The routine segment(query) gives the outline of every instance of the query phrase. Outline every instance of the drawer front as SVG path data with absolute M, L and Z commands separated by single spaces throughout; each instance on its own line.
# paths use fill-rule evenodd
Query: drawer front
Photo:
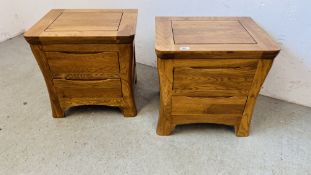
M 233 115 L 242 115 L 243 113 L 247 97 L 218 97 L 214 98 L 204 97 L 198 97 L 178 96 L 172 96 L 172 115 L 201 115 L 212 114 Z
M 109 52 L 87 53 L 77 53 L 55 52 L 45 52 L 48 62 L 51 71 L 54 78 L 59 79 L 75 80 L 88 79 L 98 79 L 115 78 L 119 78 L 119 63 L 118 56 L 117 52 Z
M 115 98 L 122 97 L 121 86 L 121 84 L 120 79 L 114 79 L 98 80 L 88 81 L 70 80 L 54 79 L 53 82 L 57 92 L 58 96 L 62 99 L 81 98 Z
M 175 67 L 173 74 L 174 78 L 173 83 L 173 90 L 178 93 L 179 92 L 186 92 L 197 93 L 206 91 L 211 93 L 206 95 L 221 95 L 219 96 L 228 95 L 247 95 L 252 83 L 256 70 L 256 66 L 250 67 L 234 67 L 230 68 L 212 67 L 206 67 Z

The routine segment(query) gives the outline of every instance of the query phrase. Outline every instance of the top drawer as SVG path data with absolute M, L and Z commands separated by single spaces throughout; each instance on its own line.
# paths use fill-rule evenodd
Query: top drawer
M 53 76 L 53 78 L 70 79 L 68 80 L 81 79 L 96 79 L 115 78 L 119 78 L 119 63 L 118 56 L 117 52 L 107 52 L 85 53 L 58 52 L 45 52 L 48 63 Z
M 194 66 L 189 67 L 174 67 L 173 77 L 174 75 L 173 89 L 175 93 L 189 92 L 194 93 L 204 92 L 207 93 L 211 92 L 210 94 L 215 96 L 227 94 L 228 95 L 247 95 L 250 88 L 251 87 L 256 70 L 256 66 L 240 67 L 210 67 L 200 66 L 202 67 Z

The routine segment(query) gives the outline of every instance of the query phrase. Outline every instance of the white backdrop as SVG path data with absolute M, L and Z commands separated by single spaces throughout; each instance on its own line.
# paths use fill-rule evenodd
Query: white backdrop
M 212 0 L 127 0 L 68 0 L 64 1 L 54 0 L 0 0 L 0 42 L 22 33 L 33 24 L 51 8 L 139 8 L 139 14 L 136 41 L 136 45 L 137 61 L 146 65 L 156 66 L 156 62 L 154 50 L 154 16 L 161 16 L 250 16 L 259 24 L 269 32 L 271 36 L 279 42 L 282 47 L 282 52 L 276 59 L 262 90 L 261 94 L 311 107 L 311 21 L 310 0 Z

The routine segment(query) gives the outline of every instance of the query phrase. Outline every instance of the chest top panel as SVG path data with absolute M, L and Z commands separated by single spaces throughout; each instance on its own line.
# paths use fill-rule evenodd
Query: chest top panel
M 239 21 L 207 21 L 201 20 L 203 21 L 172 21 L 172 26 L 174 42 L 176 44 L 255 44 L 256 42 L 248 32 Z
M 121 12 L 63 12 L 54 22 L 45 29 L 46 32 L 52 32 L 73 31 L 118 31 L 119 25 L 121 21 L 121 18 L 123 13 Z
M 158 55 L 169 54 L 179 54 L 183 53 L 196 54 L 216 53 L 223 52 L 229 53 L 232 52 L 256 52 L 261 54 L 263 52 L 277 52 L 280 50 L 278 46 L 261 27 L 259 27 L 250 17 L 156 17 L 156 51 Z
M 86 9 L 53 9 L 23 35 L 31 43 L 74 43 L 78 42 L 87 43 L 129 43 L 133 41 L 135 33 L 136 27 L 137 10 L 135 9 Z

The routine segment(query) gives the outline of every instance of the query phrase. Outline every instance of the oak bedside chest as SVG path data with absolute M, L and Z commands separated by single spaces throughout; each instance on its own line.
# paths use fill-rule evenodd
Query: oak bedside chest
M 157 132 L 160 135 L 169 135 L 176 125 L 195 123 L 213 123 L 233 126 L 237 136 L 249 136 L 249 129 L 256 98 L 273 62 L 280 50 L 277 44 L 269 37 L 267 33 L 256 24 L 251 18 L 245 17 L 156 17 L 156 42 L 155 46 L 157 57 L 158 70 L 160 82 L 160 111 Z
M 119 107 L 122 111 L 124 116 L 136 116 L 136 109 L 133 94 L 133 84 L 135 80 L 135 64 L 134 41 L 137 14 L 137 10 L 133 9 L 127 9 L 105 10 L 98 9 L 88 10 L 72 10 L 56 9 L 51 11 L 23 35 L 30 45 L 34 55 L 44 76 L 51 102 L 53 117 L 64 117 L 64 111 L 72 106 L 85 105 L 103 105 Z

